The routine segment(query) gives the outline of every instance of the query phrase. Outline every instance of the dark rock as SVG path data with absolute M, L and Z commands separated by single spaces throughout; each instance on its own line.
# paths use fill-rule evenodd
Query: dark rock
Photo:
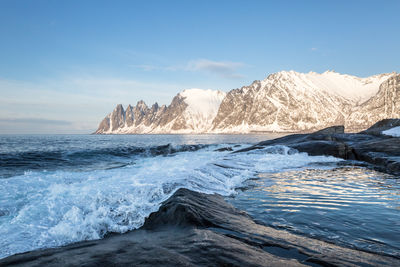
M 185 189 L 179 189 L 173 196 L 163 203 L 158 212 L 152 213 L 146 221 L 142 228 L 125 234 L 114 234 L 100 240 L 82 242 L 58 248 L 40 250 L 16 255 L 0 260 L 0 266 L 126 266 L 269 266 L 379 266 L 400 266 L 399 259 L 342 247 L 319 240 L 293 234 L 288 232 L 257 224 L 245 213 L 236 209 L 225 201 L 221 196 L 198 193 Z
M 238 153 L 258 149 L 262 149 L 268 146 L 283 145 L 297 150 L 300 152 L 305 152 L 312 156 L 323 155 L 332 156 L 349 160 L 357 160 L 366 162 L 372 165 L 374 168 L 384 172 L 396 175 L 400 175 L 400 138 L 385 136 L 380 133 L 381 129 L 385 129 L 396 126 L 400 123 L 400 119 L 393 119 L 389 120 L 384 120 L 378 123 L 366 131 L 359 133 L 343 133 L 343 126 L 337 126 L 331 127 L 309 134 L 294 134 L 271 140 L 264 141 L 247 148 L 233 152 Z M 379 128 L 379 135 L 375 132 Z
M 314 133 L 317 134 L 331 134 L 344 133 L 344 126 L 342 125 L 338 126 L 334 126 L 328 127 L 324 129 L 320 130 Z
M 331 141 L 321 140 L 315 140 L 309 141 L 290 145 L 290 147 L 295 149 L 301 152 L 305 152 L 309 155 L 313 156 L 322 155 L 327 155 L 347 159 L 354 159 L 351 148 L 346 144 L 342 142 Z
M 400 126 L 400 119 L 385 119 L 376 123 L 366 130 L 361 132 L 362 133 L 376 135 L 381 135 L 383 130 L 384 131 L 390 129 L 394 127 Z
M 234 150 L 230 147 L 222 147 L 224 148 L 220 148 L 213 151 L 221 152 L 228 151 L 232 151 Z
M 204 194 L 200 193 L 181 188 L 171 198 L 164 202 L 158 211 L 150 214 L 143 226 L 144 229 L 154 229 L 161 226 L 184 226 L 207 227 L 217 227 L 229 223 L 242 217 L 249 219 L 246 213 L 241 212 L 225 202 L 221 196 L 216 194 L 212 195 L 207 195 L 206 199 Z

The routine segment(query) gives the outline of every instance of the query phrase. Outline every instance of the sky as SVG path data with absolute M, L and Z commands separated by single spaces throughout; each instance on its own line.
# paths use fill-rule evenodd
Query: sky
M 365 0 L 327 1 L 314 0 L 272 1 L 216 1 L 172 1 L 102 1 L 0 0 L 0 134 L 55 133 L 59 134 L 90 133 L 96 130 L 99 123 L 117 104 L 134 105 L 142 99 L 149 105 L 154 103 L 169 104 L 173 97 L 182 90 L 190 88 L 212 89 L 226 91 L 250 84 L 253 80 L 260 80 L 272 73 L 284 70 L 303 72 L 315 71 L 321 73 L 328 70 L 364 77 L 380 73 L 400 72 L 400 1 L 369 1 Z

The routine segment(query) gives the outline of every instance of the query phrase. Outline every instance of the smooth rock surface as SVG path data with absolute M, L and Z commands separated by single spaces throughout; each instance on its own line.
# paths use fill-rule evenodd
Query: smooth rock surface
M 342 247 L 318 240 L 292 234 L 288 232 L 257 224 L 244 212 L 238 210 L 229 204 L 219 195 L 211 195 L 194 192 L 186 189 L 179 189 L 172 197 L 162 204 L 158 212 L 152 213 L 141 228 L 125 234 L 117 235 L 111 235 L 101 240 L 82 242 L 59 248 L 40 250 L 16 255 L 0 260 L 0 266 L 130 266 L 134 265 L 147 266 L 400 266 L 400 259 L 365 252 Z
M 343 126 L 334 126 L 309 134 L 295 134 L 286 136 L 272 140 L 263 141 L 251 147 L 233 152 L 240 153 L 240 152 L 263 148 L 267 146 L 284 145 L 297 150 L 300 152 L 305 152 L 312 156 L 323 155 L 338 157 L 347 160 L 354 160 L 363 161 L 370 164 L 374 168 L 380 171 L 396 175 L 400 175 L 400 138 L 388 136 L 381 134 L 382 129 L 387 130 L 400 124 L 400 119 L 381 120 L 370 128 L 360 133 L 343 133 Z

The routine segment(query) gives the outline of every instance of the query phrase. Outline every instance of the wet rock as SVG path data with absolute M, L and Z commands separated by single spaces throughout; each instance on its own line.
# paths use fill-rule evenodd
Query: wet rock
M 334 126 L 328 127 L 324 129 L 320 130 L 314 133 L 317 134 L 331 134 L 342 133 L 340 134 L 344 133 L 344 126 L 342 125 L 338 125 L 340 126 Z
M 0 266 L 127 266 L 270 266 L 400 266 L 399 259 L 342 247 L 319 240 L 293 234 L 255 223 L 245 212 L 236 209 L 225 201 L 223 197 L 194 192 L 186 189 L 179 189 L 165 202 L 161 206 L 159 211 L 152 213 L 141 228 L 125 234 L 114 234 L 100 240 L 82 242 L 59 248 L 40 250 L 16 255 L 0 260 Z
M 394 127 L 400 126 L 400 119 L 385 119 L 376 123 L 366 130 L 361 132 L 362 133 L 376 135 L 382 135 L 382 131 L 384 131 L 390 129 Z
M 232 151 L 234 150 L 230 147 L 222 147 L 224 148 L 220 148 L 213 151 L 221 152 L 228 151 Z
M 294 134 L 271 140 L 264 141 L 250 147 L 233 152 L 237 153 L 259 149 L 263 149 L 268 146 L 272 146 L 283 145 L 295 149 L 300 152 L 305 152 L 313 156 L 321 155 L 332 156 L 349 160 L 357 160 L 366 162 L 372 165 L 373 168 L 391 174 L 400 175 L 400 138 L 386 136 L 381 134 L 382 129 L 388 129 L 400 125 L 400 119 L 382 120 L 368 130 L 358 133 L 343 133 L 343 127 L 336 126 L 327 128 L 310 134 Z

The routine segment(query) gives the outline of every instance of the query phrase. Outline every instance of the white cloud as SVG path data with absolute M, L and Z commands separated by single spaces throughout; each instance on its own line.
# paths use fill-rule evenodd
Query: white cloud
M 230 79 L 239 79 L 244 77 L 242 74 L 238 73 L 238 70 L 246 65 L 242 63 L 237 62 L 223 61 L 215 61 L 207 59 L 199 59 L 190 61 L 185 64 L 181 65 L 173 65 L 167 66 L 147 64 L 134 65 L 130 65 L 131 67 L 143 70 L 144 71 L 174 71 L 172 72 L 181 71 L 185 71 L 196 72 L 198 71 L 219 76 L 220 77 Z
M 198 59 L 200 60 L 190 61 L 187 66 L 185 70 L 194 71 L 202 71 L 220 76 L 220 77 L 232 79 L 243 78 L 243 76 L 237 72 L 239 68 L 243 67 L 244 65 L 243 63 L 224 61 L 214 61 L 206 59 Z
M 0 123 L 19 124 L 26 124 L 43 125 L 41 124 L 48 125 L 69 125 L 73 124 L 69 121 L 63 120 L 54 120 L 39 118 L 0 118 Z

